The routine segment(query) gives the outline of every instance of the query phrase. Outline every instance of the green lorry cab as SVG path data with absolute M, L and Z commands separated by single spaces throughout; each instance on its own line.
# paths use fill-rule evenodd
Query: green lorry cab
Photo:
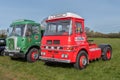
M 40 24 L 35 22 L 35 21 L 23 19 L 24 20 L 17 20 L 13 22 L 10 26 L 10 28 L 8 32 L 9 32 L 9 36 L 7 37 L 6 42 L 5 54 L 6 56 L 10 56 L 11 58 L 12 59 L 23 58 L 27 60 L 29 62 L 35 62 L 37 59 L 38 61 L 38 59 L 40 55 L 40 42 L 44 32 L 44 30 L 42 30 Z

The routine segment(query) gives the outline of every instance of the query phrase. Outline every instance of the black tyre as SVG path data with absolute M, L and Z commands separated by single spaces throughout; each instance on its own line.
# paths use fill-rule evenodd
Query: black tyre
M 33 49 L 30 49 L 27 55 L 27 61 L 30 62 L 34 62 L 38 60 L 39 58 L 39 50 L 35 48 L 31 48 Z
M 82 69 L 86 68 L 88 64 L 88 60 L 87 53 L 84 51 L 80 51 L 77 57 L 76 62 L 74 65 L 75 68 L 78 69 Z
M 4 51 L 3 49 L 0 53 L 1 56 L 4 56 Z
M 103 51 L 102 60 L 106 61 L 111 59 L 112 54 L 112 50 L 111 47 L 107 46 L 105 47 L 104 47 Z

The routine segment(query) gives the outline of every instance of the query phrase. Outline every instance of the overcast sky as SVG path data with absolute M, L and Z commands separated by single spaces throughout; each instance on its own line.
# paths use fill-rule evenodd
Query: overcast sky
M 8 28 L 11 22 L 18 19 L 30 19 L 36 21 L 40 23 L 44 18 L 50 15 L 62 13 L 68 12 L 72 12 L 77 14 L 84 18 L 85 20 L 85 25 L 91 29 L 95 31 L 107 33 L 114 32 L 120 32 L 120 0 L 0 0 L 0 29 L 7 28 Z

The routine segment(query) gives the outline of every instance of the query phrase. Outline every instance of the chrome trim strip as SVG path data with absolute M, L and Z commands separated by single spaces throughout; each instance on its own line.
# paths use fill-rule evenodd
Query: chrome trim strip
M 77 47 L 79 45 L 60 45 L 62 46 L 56 45 L 42 45 L 41 43 L 41 46 L 48 46 L 52 47 L 50 46 L 57 47 L 55 46 L 60 47 L 72 47 L 70 46 L 74 47 Z
M 19 53 L 21 51 L 13 50 L 3 50 L 6 52 L 14 52 Z
M 75 50 L 66 50 L 54 49 L 49 49 L 41 48 L 41 50 L 47 50 L 54 51 L 58 51 L 69 52 L 75 52 Z

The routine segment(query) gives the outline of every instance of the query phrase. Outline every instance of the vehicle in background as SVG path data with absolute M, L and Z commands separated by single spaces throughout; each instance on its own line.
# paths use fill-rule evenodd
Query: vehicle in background
M 6 40 L 4 38 L 0 38 L 0 55 L 3 56 L 4 55 L 4 51 L 6 44 Z
M 29 62 L 34 62 L 39 59 L 40 53 L 40 42 L 43 35 L 44 30 L 42 30 L 40 24 L 35 22 L 35 21 L 24 19 L 22 20 L 17 20 L 13 22 L 10 26 L 9 32 L 9 36 L 7 37 L 6 42 L 5 54 L 6 56 L 10 56 L 11 58 L 12 59 L 23 58 L 27 60 Z

